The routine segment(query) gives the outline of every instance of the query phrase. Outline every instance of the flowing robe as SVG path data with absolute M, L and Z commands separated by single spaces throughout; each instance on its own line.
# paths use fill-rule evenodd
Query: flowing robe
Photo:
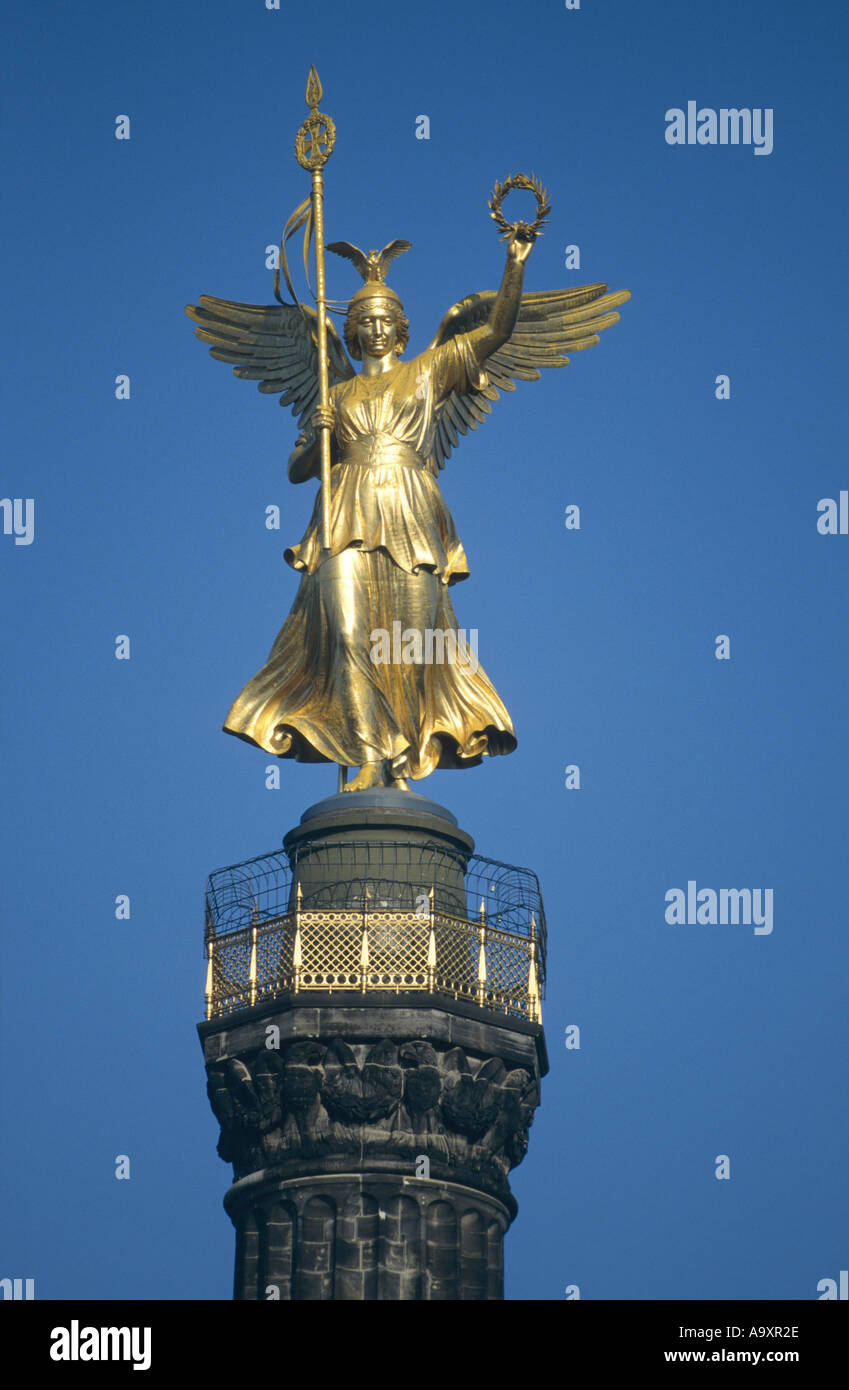
M 517 744 L 509 715 L 476 658 L 476 643 L 455 644 L 458 627 L 448 588 L 469 575 L 466 556 L 439 488 L 426 463 L 431 450 L 435 409 L 452 389 L 486 382 L 465 334 L 450 341 L 376 376 L 358 375 L 331 388 L 338 459 L 331 471 L 331 548 L 321 549 L 321 490 L 303 541 L 285 552 L 285 558 L 302 576 L 293 607 L 274 643 L 266 665 L 241 691 L 228 713 L 224 729 L 278 756 L 355 766 L 387 759 L 394 776 L 424 777 L 437 768 L 477 765 L 483 756 L 511 752 Z M 452 637 L 434 640 L 426 634 L 449 633 Z

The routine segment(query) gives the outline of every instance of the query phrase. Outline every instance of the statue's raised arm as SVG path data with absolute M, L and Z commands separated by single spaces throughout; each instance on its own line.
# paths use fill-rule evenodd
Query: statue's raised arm
M 569 354 L 597 345 L 601 331 L 619 321 L 618 307 L 630 298 L 630 290 L 609 292 L 606 283 L 567 289 L 522 294 L 523 265 L 533 242 L 519 240 L 515 233 L 508 246 L 507 262 L 500 290 L 471 293 L 447 311 L 430 346 L 432 350 L 464 334 L 476 358 L 486 369 L 477 382 L 470 381 L 465 389 L 453 388 L 440 403 L 435 414 L 435 432 L 428 466 L 437 474 L 463 436 L 487 417 L 501 390 L 513 391 L 517 380 L 539 380 L 541 370 L 569 365 Z

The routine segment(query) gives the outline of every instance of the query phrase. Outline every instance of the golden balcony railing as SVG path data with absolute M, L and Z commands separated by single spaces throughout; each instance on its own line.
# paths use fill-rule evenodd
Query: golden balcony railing
M 222 1018 L 279 995 L 306 992 L 365 994 L 419 992 L 444 994 L 513 1017 L 541 1023 L 539 942 L 533 913 L 525 935 L 488 924 L 483 903 L 477 921 L 435 910 L 431 891 L 429 910 L 371 908 L 302 908 L 299 889 L 295 910 L 262 919 L 256 906 L 250 925 L 228 931 L 207 933 L 206 1019 Z

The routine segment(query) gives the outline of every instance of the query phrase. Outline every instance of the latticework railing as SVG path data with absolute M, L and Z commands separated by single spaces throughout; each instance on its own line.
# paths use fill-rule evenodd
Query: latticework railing
M 206 902 L 206 1018 L 221 1018 L 282 994 L 312 991 L 325 993 L 418 992 L 439 993 L 511 1016 L 539 1022 L 545 967 L 545 921 L 537 877 L 529 871 L 471 855 L 458 866 L 457 857 L 437 844 L 346 843 L 342 850 L 320 843 L 309 846 L 313 863 L 321 855 L 322 882 L 302 893 L 300 875 L 308 873 L 310 860 L 303 854 L 292 862 L 278 852 L 221 870 L 210 876 Z M 338 878 L 333 856 L 339 854 Z
M 483 916 L 476 922 L 432 910 L 422 913 L 365 908 L 361 913 L 342 909 L 296 910 L 264 921 L 257 911 L 250 927 L 207 936 L 206 1018 L 223 1017 L 283 993 L 316 992 L 437 992 L 512 1016 L 540 1022 L 540 968 L 536 922 L 532 919 L 528 935 L 519 935 L 489 926 Z

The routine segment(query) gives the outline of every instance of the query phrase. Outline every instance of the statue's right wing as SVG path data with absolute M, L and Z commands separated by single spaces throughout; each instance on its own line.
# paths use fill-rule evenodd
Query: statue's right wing
M 306 427 L 319 401 L 317 331 L 317 313 L 310 306 L 300 305 L 255 306 L 202 295 L 197 306 L 187 305 L 185 312 L 196 324 L 195 335 L 210 346 L 210 355 L 217 360 L 234 364 L 234 376 L 257 381 L 260 393 L 281 394 L 280 405 L 290 406 L 302 429 Z M 327 333 L 329 385 L 354 377 L 354 368 L 335 327 L 328 318 Z

